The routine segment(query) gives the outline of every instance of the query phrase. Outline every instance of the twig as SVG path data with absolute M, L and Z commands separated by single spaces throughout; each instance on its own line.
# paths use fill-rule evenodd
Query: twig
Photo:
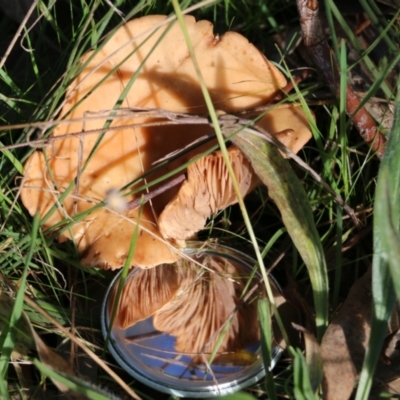
M 38 3 L 38 0 L 36 0 L 32 2 L 31 6 L 27 12 L 18 29 L 16 33 L 10 43 L 4 55 L 0 61 L 0 69 L 2 69 L 6 62 L 9 55 L 10 55 L 13 48 L 21 33 L 27 24 L 29 19 L 34 12 Z
M 318 0 L 297 0 L 297 4 L 304 43 L 319 70 L 327 82 L 333 94 L 338 98 L 340 94 L 340 74 L 338 65 L 334 55 L 327 42 L 324 36 L 319 15 L 319 4 Z M 378 129 L 374 120 L 364 107 L 359 107 L 361 102 L 350 85 L 347 85 L 346 92 L 346 113 L 353 121 L 363 139 L 377 155 L 380 160 L 383 156 L 385 148 L 386 138 Z
M 160 186 L 154 190 L 138 198 L 127 203 L 127 209 L 134 209 L 136 208 L 157 196 L 163 193 L 169 189 L 175 186 L 184 181 L 186 177 L 185 174 L 181 174 L 164 184 Z

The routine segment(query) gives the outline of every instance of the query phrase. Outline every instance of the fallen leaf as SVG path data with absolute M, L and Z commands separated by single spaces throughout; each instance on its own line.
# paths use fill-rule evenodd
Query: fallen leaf
M 322 340 L 321 347 L 321 353 L 325 378 L 323 384 L 324 398 L 327 400 L 345 400 L 350 398 L 361 370 L 366 348 L 370 335 L 370 326 L 372 301 L 371 292 L 371 268 L 364 275 L 354 283 L 344 303 L 341 307 L 338 313 L 330 324 Z

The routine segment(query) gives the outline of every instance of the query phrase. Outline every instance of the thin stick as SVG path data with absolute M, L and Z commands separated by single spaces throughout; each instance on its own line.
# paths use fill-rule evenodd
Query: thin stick
M 141 196 L 141 197 L 131 201 L 127 203 L 127 209 L 134 209 L 147 202 L 157 196 L 163 193 L 173 187 L 184 181 L 186 178 L 185 174 L 181 174 L 176 177 L 170 181 L 160 186 L 154 190 L 148 193 Z
M 34 12 L 39 0 L 34 0 L 36 1 L 33 1 L 31 6 L 27 12 L 17 31 L 14 36 L 7 49 L 4 55 L 0 61 L 0 69 L 2 69 L 15 44 L 21 34 L 22 31 L 26 25 L 33 12 Z

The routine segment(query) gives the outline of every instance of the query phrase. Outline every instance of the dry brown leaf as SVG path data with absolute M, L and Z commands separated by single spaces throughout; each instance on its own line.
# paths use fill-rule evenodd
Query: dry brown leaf
M 375 387 L 393 394 L 400 394 L 400 329 L 398 328 L 386 337 L 383 347 L 381 356 L 377 367 L 375 371 L 374 380 L 374 385 Z M 398 309 L 394 313 L 397 318 Z
M 84 171 L 78 174 L 99 139 L 97 133 L 79 137 L 76 132 L 101 130 L 107 120 L 108 113 L 104 118 L 61 124 L 52 132 L 52 138 L 75 133 L 68 138 L 52 142 L 41 152 L 34 153 L 25 164 L 21 195 L 22 201 L 32 215 L 39 211 L 41 218 L 57 203 L 57 209 L 45 223 L 44 228 L 50 227 L 74 215 L 88 210 L 105 199 L 109 190 L 125 187 L 152 167 L 153 163 L 211 131 L 211 127 L 198 126 L 154 127 L 130 127 L 134 124 L 149 122 L 151 118 L 114 119 L 111 124 L 112 130 L 106 131 L 102 140 Z M 60 118 L 76 119 L 114 108 L 123 90 L 129 85 L 134 74 L 139 73 L 120 107 L 137 107 L 160 108 L 176 112 L 203 113 L 207 110 L 192 61 L 179 25 L 174 23 L 166 33 L 167 25 L 154 29 L 166 20 L 166 16 L 148 16 L 131 21 L 117 30 L 100 50 L 88 53 L 82 57 L 83 70 L 68 88 L 66 99 Z M 185 21 L 206 84 L 216 108 L 228 112 L 234 112 L 267 103 L 286 83 L 285 78 L 258 50 L 239 34 L 230 31 L 221 37 L 213 35 L 211 22 L 197 21 L 187 15 Z M 140 215 L 138 209 L 117 214 L 104 208 L 92 212 L 61 235 L 60 240 L 74 239 L 86 265 L 115 269 L 121 267 L 126 259 L 131 239 L 138 223 L 140 232 L 132 262 L 134 266 L 147 267 L 176 261 L 179 256 L 161 236 L 157 224 L 157 217 L 172 198 L 176 195 L 177 189 L 172 189 L 152 200 L 152 207 L 145 205 Z M 188 161 L 196 154 L 204 150 L 204 146 L 179 158 L 152 175 L 150 179 L 155 179 Z M 59 204 L 57 199 L 75 179 L 78 184 Z M 294 142 L 301 147 L 310 137 L 309 131 L 307 137 Z M 129 202 L 142 194 L 138 193 L 127 198 Z M 165 34 L 160 45 L 155 44 Z
M 70 364 L 62 357 L 46 345 L 34 329 L 27 315 L 23 312 L 18 322 L 14 328 L 16 332 L 14 349 L 11 354 L 11 359 L 13 360 L 22 359 L 27 356 L 29 351 L 35 348 L 42 363 L 47 367 L 55 371 L 63 374 L 72 378 L 76 376 Z M 3 329 L 3 321 L 9 321 L 14 305 L 14 300 L 3 292 L 0 292 L 0 333 Z M 60 391 L 70 397 L 74 396 L 74 392 L 66 386 L 54 379 L 53 382 Z M 17 373 L 22 371 L 17 371 Z
M 324 397 L 327 400 L 345 400 L 349 398 L 352 392 L 361 369 L 366 347 L 370 336 L 371 302 L 371 268 L 360 279 L 356 281 L 344 303 L 338 313 L 329 326 L 322 340 L 321 347 L 321 353 L 325 378 L 323 383 Z

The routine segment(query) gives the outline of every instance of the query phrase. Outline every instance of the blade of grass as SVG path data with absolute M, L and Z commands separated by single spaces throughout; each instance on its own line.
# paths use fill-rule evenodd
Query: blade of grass
M 38 368 L 41 373 L 55 381 L 63 384 L 66 388 L 70 389 L 73 393 L 68 391 L 66 394 L 70 398 L 80 399 L 101 400 L 110 400 L 112 397 L 110 393 L 107 393 L 83 380 L 79 378 L 61 374 L 55 371 L 38 360 L 36 358 L 33 362 L 36 368 Z M 75 397 L 77 393 L 85 396 L 83 397 Z
M 341 150 L 341 166 L 342 178 L 344 185 L 344 199 L 347 200 L 349 195 L 349 187 L 350 185 L 347 172 L 347 142 L 346 119 L 347 119 L 346 112 L 346 103 L 347 81 L 347 68 L 346 47 L 345 42 L 346 41 L 342 40 L 340 50 L 340 61 L 339 65 L 340 71 L 340 79 L 339 112 L 339 134 Z
M 258 309 L 259 321 L 261 336 L 261 344 L 263 359 L 266 375 L 266 386 L 269 398 L 276 400 L 277 398 L 276 390 L 273 375 L 271 371 L 271 365 L 272 361 L 271 357 L 272 351 L 272 333 L 271 318 L 270 305 L 268 299 L 264 299 L 258 301 Z
M 305 358 L 300 349 L 296 349 L 296 350 L 291 347 L 288 347 L 293 357 L 294 384 L 294 394 L 296 400 L 317 400 L 317 396 L 315 395 L 311 386 L 310 379 L 308 372 L 307 364 Z
M 10 318 L 8 326 L 6 324 L 0 336 L 0 349 L 2 349 L 0 359 L 0 391 L 6 400 L 8 397 L 7 389 L 5 384 L 7 380 L 6 376 L 8 369 L 10 357 L 15 345 L 16 332 L 15 328 L 22 315 L 24 295 L 29 266 L 33 256 L 37 243 L 37 238 L 39 227 L 39 216 L 37 213 L 34 218 L 30 235 L 30 245 L 25 260 L 23 272 L 19 282 L 19 288 L 17 292 L 13 309 Z
M 124 265 L 121 273 L 117 290 L 111 313 L 110 324 L 105 341 L 104 348 L 108 347 L 111 333 L 111 328 L 113 327 L 115 318 L 117 313 L 119 303 L 121 295 L 125 282 L 126 278 L 131 267 L 131 262 L 134 255 L 139 235 L 139 223 L 142 213 L 142 205 L 139 211 L 138 218 L 138 222 L 135 227 L 135 228 L 130 244 L 127 257 L 124 263 Z
M 362 57 L 362 60 L 368 69 L 368 70 L 375 79 L 379 79 L 380 75 L 380 71 L 376 67 L 373 62 L 368 55 L 369 54 L 364 54 L 363 50 L 360 44 L 345 20 L 336 5 L 331 1 L 330 9 L 348 38 L 351 44 Z M 386 81 L 382 81 L 381 88 L 388 99 L 392 98 L 392 91 L 388 85 Z
M 400 242 L 399 238 L 400 216 L 400 202 L 398 196 L 400 188 L 400 171 L 398 167 L 400 160 L 400 81 L 399 79 L 394 122 L 389 138 L 385 155 L 382 161 L 379 173 L 375 199 L 374 228 L 374 250 L 372 283 L 373 305 L 373 315 L 371 323 L 371 336 L 364 361 L 356 396 L 356 400 L 367 400 L 372 383 L 373 373 L 381 352 L 381 348 L 387 331 L 387 324 L 392 312 L 396 298 L 395 294 L 400 298 L 400 282 L 398 278 L 400 273 Z
M 213 127 L 214 127 L 218 143 L 234 189 L 243 218 L 251 240 L 256 256 L 257 261 L 263 278 L 267 293 L 277 319 L 277 321 L 283 334 L 287 341 L 287 336 L 283 325 L 280 319 L 275 303 L 272 289 L 269 282 L 265 267 L 253 228 L 242 196 L 240 190 L 233 168 L 228 155 L 224 137 L 221 129 L 216 111 L 202 75 L 202 73 L 197 62 L 196 55 L 188 33 L 180 6 L 177 0 L 172 0 L 172 4 L 183 33 L 196 73 L 198 77 L 203 96 L 208 110 Z

